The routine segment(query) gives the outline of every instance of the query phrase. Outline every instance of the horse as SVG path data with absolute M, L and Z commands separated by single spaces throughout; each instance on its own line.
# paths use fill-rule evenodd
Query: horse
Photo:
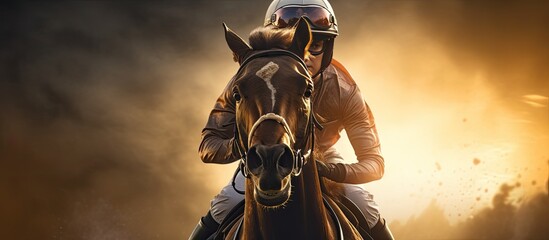
M 240 67 L 232 81 L 232 96 L 236 102 L 235 123 L 235 139 L 241 156 L 240 169 L 246 178 L 245 183 L 245 200 L 243 217 L 234 221 L 224 239 L 364 239 L 331 197 L 324 197 L 321 188 L 321 180 L 318 175 L 316 162 L 313 158 L 315 126 L 320 127 L 315 120 L 311 102 L 314 86 L 311 76 L 304 61 L 312 38 L 310 27 L 306 20 L 300 19 L 293 29 L 276 29 L 267 27 L 256 33 L 252 32 L 249 44 L 224 24 L 226 41 Z M 290 34 L 280 34 L 284 31 L 291 31 Z

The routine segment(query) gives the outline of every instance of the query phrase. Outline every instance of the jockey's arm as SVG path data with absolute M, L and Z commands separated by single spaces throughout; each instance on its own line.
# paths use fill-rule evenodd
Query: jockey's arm
M 226 164 L 236 161 L 239 157 L 239 153 L 234 147 L 234 135 L 235 113 L 235 102 L 231 94 L 234 83 L 234 77 L 228 84 L 216 102 L 208 118 L 208 120 L 202 132 L 201 142 L 199 148 L 199 153 L 200 157 L 204 163 L 211 163 Z
M 363 99 L 357 86 L 355 84 L 355 88 L 347 101 L 343 106 L 343 124 L 358 161 L 357 163 L 346 163 L 326 164 L 330 170 L 329 178 L 335 181 L 339 182 L 357 184 L 365 183 L 377 180 L 383 176 L 384 170 L 384 160 L 381 154 L 379 141 L 372 113 L 370 109 Z M 332 146 L 331 151 L 326 152 L 324 157 L 327 159 L 332 158 L 342 158 Z

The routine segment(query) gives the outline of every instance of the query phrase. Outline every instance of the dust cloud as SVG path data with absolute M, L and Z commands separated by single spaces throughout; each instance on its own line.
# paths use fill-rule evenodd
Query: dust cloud
M 545 239 L 549 232 L 545 225 L 549 219 L 549 197 L 548 193 L 538 193 L 524 202 L 518 205 L 512 204 L 509 198 L 510 192 L 521 186 L 502 184 L 497 194 L 493 197 L 491 206 L 480 210 L 468 216 L 467 220 L 454 224 L 450 224 L 449 220 L 445 217 L 444 209 L 444 203 L 440 203 L 434 200 L 423 211 L 419 216 L 410 218 L 404 224 L 400 221 L 395 221 L 390 224 L 393 233 L 397 239 L 438 239 L 436 240 L 446 239 Z
M 217 179 L 218 173 L 232 171 L 234 167 L 208 167 L 201 162 L 197 153 L 201 130 L 211 107 L 236 66 L 223 40 L 222 20 L 244 28 L 246 15 L 230 17 L 235 10 L 233 4 L 220 2 L 218 7 L 193 2 L 169 3 L 85 2 L 38 2 L 3 4 L 1 8 L 1 71 L 0 94 L 2 111 L 0 157 L 4 166 L 0 169 L 0 204 L 2 232 L 1 239 L 177 239 L 186 238 L 198 220 L 207 211 L 210 199 L 228 179 Z
M 197 152 L 201 131 L 213 103 L 237 68 L 225 43 L 221 23 L 225 22 L 243 37 L 263 22 L 264 12 L 270 1 L 232 1 L 131 2 L 82 1 L 1 3 L 0 8 L 0 110 L 0 211 L 1 239 L 180 239 L 188 236 L 201 215 L 206 213 L 211 199 L 228 181 L 235 166 L 204 165 L 199 159 Z M 382 197 L 398 192 L 394 186 L 431 170 L 412 168 L 408 175 L 397 175 L 397 166 L 410 161 L 393 155 L 401 139 L 391 131 L 405 124 L 436 133 L 406 110 L 443 96 L 459 102 L 463 99 L 446 93 L 450 90 L 473 90 L 469 79 L 479 76 L 479 83 L 495 100 L 497 109 L 513 110 L 514 117 L 527 125 L 523 134 L 539 132 L 528 140 L 545 143 L 548 139 L 548 50 L 548 5 L 535 1 L 428 1 L 334 1 L 332 3 L 338 17 L 341 33 L 336 42 L 335 56 L 349 67 L 377 116 L 387 161 L 386 182 L 380 181 L 377 189 L 393 189 L 387 192 L 374 191 L 379 202 L 396 210 L 383 212 L 388 219 L 400 221 L 392 225 L 400 239 L 421 239 L 407 236 L 410 229 L 429 231 L 426 221 L 438 220 L 441 236 L 474 237 L 478 227 L 496 227 L 492 217 L 507 214 L 515 223 L 500 223 L 513 228 L 511 239 L 529 239 L 539 232 L 543 211 L 547 212 L 547 195 L 538 192 L 519 204 L 510 205 L 503 189 L 496 193 L 502 200 L 486 208 L 479 208 L 473 219 L 465 220 L 456 227 L 446 217 L 446 204 L 440 200 L 432 203 L 418 218 L 405 222 L 408 216 Z M 488 112 L 478 116 L 467 115 L 466 107 L 485 104 L 481 95 L 449 117 L 469 126 L 492 114 Z M 508 194 L 531 185 L 538 189 L 545 178 L 532 178 L 523 170 L 523 187 L 509 185 Z M 444 158 L 425 162 L 443 174 L 455 167 Z M 531 144 L 521 152 L 535 152 L 536 163 L 549 157 L 549 153 L 539 145 Z M 488 156 L 476 156 L 460 159 L 470 164 L 477 157 L 481 160 L 476 168 L 488 169 L 493 163 Z M 441 191 L 453 191 L 451 183 L 442 178 L 433 180 Z M 390 88 L 415 90 L 414 99 L 401 99 L 402 92 L 391 92 Z M 427 47 L 432 45 L 437 51 L 416 52 Z M 464 92 L 465 96 L 476 97 L 480 95 Z M 401 105 L 404 101 L 418 105 Z M 467 196 L 474 199 L 478 196 L 473 193 Z M 428 107 L 420 113 L 432 111 Z

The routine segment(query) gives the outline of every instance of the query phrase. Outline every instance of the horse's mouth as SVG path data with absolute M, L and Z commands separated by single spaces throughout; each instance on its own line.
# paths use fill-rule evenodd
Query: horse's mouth
M 261 191 L 259 188 L 255 187 L 254 196 L 256 201 L 260 204 L 266 207 L 278 207 L 283 205 L 289 200 L 290 196 L 291 184 L 289 180 L 281 191 Z

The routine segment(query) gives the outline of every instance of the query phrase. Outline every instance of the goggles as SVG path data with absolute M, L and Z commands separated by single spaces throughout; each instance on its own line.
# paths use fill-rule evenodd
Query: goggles
M 324 52 L 325 48 L 326 45 L 325 40 L 313 40 L 313 41 L 309 47 L 308 51 L 309 51 L 310 54 L 316 56 L 321 54 Z
M 281 8 L 274 12 L 270 20 L 271 24 L 276 27 L 281 28 L 293 27 L 301 17 L 307 18 L 312 26 L 312 29 L 319 30 L 327 30 L 331 28 L 335 23 L 335 17 L 329 12 L 325 9 L 321 7 L 284 7 L 286 8 Z

